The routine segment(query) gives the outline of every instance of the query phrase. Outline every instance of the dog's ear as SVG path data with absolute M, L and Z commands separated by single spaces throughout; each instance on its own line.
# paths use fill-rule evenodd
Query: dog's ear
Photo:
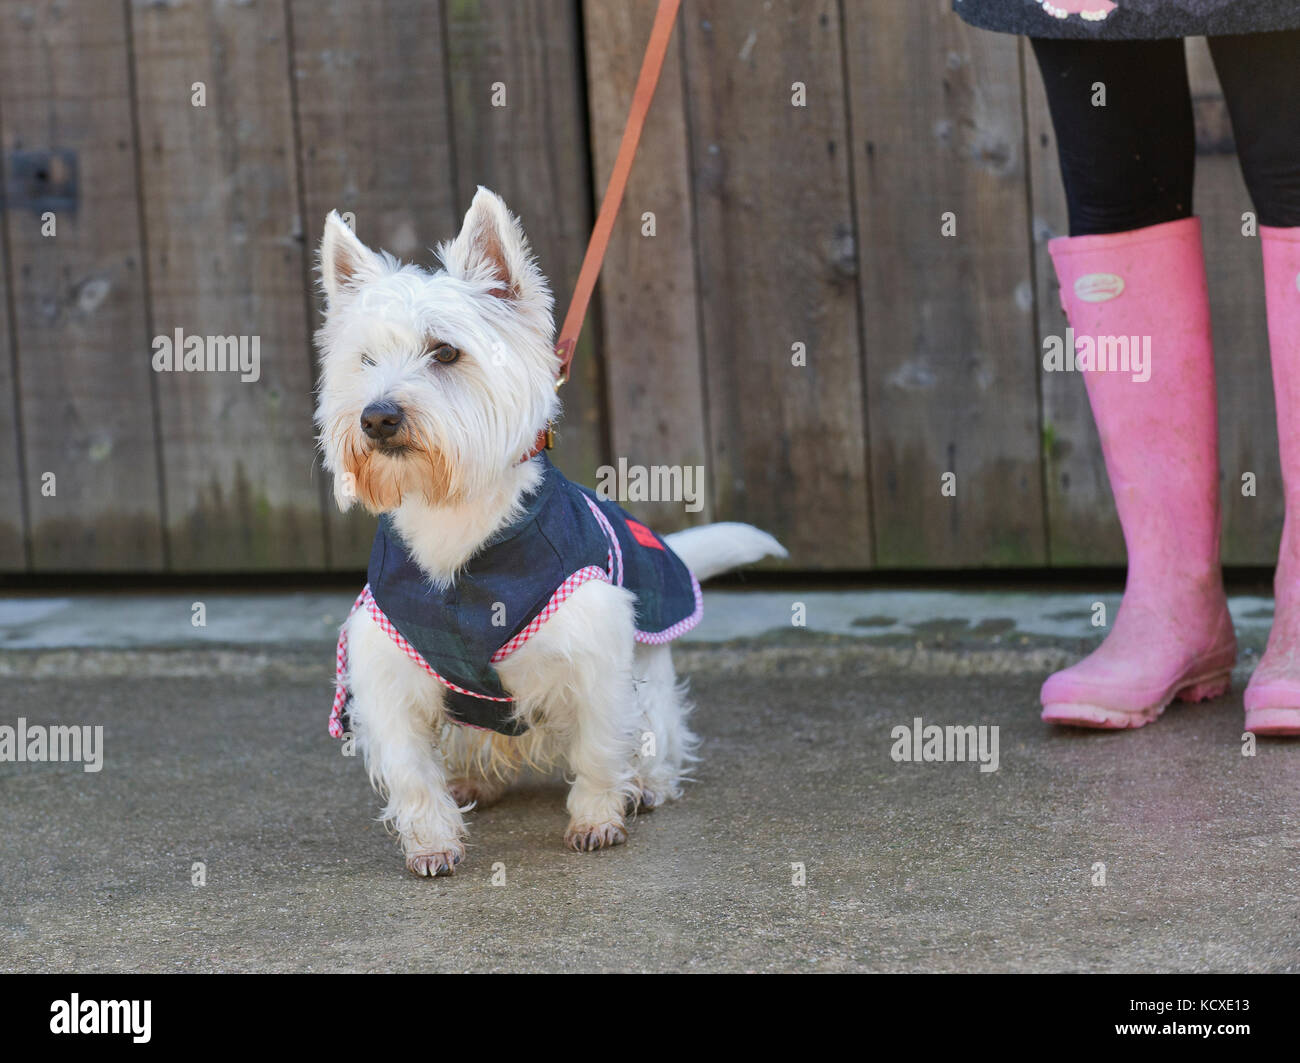
M 336 211 L 331 211 L 326 219 L 320 250 L 320 271 L 322 284 L 331 308 L 335 306 L 341 295 L 350 289 L 354 290 L 367 280 L 377 277 L 384 271 L 383 259 L 363 244 Z
M 528 309 L 550 313 L 551 297 L 547 283 L 538 266 L 521 224 L 510 212 L 500 196 L 480 185 L 464 219 L 460 233 L 454 240 L 441 244 L 437 252 L 449 274 L 464 279 L 489 279 L 497 281 L 492 294 Z

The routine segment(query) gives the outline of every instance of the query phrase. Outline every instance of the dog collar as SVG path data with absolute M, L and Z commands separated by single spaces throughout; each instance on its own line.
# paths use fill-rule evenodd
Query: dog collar
M 548 451 L 554 448 L 555 440 L 554 424 L 549 419 L 544 428 L 538 432 L 533 448 L 521 458 L 520 464 L 525 463 L 544 451 Z M 569 378 L 569 365 L 572 355 L 570 346 L 569 353 L 565 356 L 563 345 L 556 350 L 557 355 L 561 357 L 561 369 L 554 386 L 557 393 Z
M 521 459 L 519 464 L 525 463 L 545 451 L 553 449 L 554 445 L 555 435 L 552 423 L 548 421 L 546 427 L 540 431 L 532 448 Z

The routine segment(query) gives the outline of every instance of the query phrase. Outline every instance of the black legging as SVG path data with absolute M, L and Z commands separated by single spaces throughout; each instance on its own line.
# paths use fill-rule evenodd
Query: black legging
M 1183 40 L 1093 42 L 1073 39 L 1033 39 L 1032 44 L 1045 83 L 1067 197 L 1071 235 L 1123 232 L 1191 215 L 1196 139 Z M 1209 45 L 1231 118 L 1239 161 L 1260 224 L 1278 227 L 1300 227 L 1300 34 L 1300 30 L 1209 38 Z M 1093 106 L 1094 84 L 1105 84 L 1106 106 Z

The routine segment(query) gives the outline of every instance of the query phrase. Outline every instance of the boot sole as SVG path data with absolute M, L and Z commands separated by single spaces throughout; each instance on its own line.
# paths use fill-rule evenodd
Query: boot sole
M 1245 730 L 1257 735 L 1272 736 L 1300 736 L 1300 708 L 1286 707 L 1276 708 L 1259 708 L 1247 709 L 1245 715 Z
M 1061 725 L 1095 729 L 1125 729 L 1141 727 L 1157 719 L 1174 700 L 1194 702 L 1216 698 L 1226 693 L 1230 686 L 1230 670 L 1211 673 L 1193 680 L 1178 688 L 1171 697 L 1160 703 L 1138 711 L 1128 711 L 1082 703 L 1057 703 L 1044 706 L 1040 717 L 1045 721 Z M 1300 714 L 1298 714 L 1296 727 L 1300 729 Z

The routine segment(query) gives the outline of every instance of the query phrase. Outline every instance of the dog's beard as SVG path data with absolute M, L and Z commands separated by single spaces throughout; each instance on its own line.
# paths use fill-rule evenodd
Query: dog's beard
M 373 515 L 397 509 L 405 499 L 418 498 L 433 506 L 457 502 L 460 495 L 451 463 L 421 432 L 404 427 L 396 442 L 386 447 L 375 446 L 360 431 L 348 430 L 340 448 L 339 473 L 345 476 L 355 498 Z M 343 498 L 349 497 L 345 488 Z

